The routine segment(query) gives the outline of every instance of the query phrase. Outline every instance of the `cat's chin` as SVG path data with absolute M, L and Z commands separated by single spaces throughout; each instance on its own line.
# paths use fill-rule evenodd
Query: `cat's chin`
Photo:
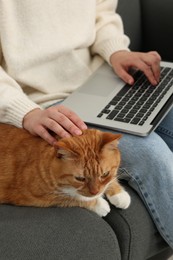
M 90 196 L 86 196 L 79 194 L 77 194 L 76 197 L 78 200 L 85 201 L 91 201 L 95 199 L 97 199 L 103 196 L 103 194 L 101 193 L 98 194 L 93 196 L 88 197 Z
M 103 193 L 100 193 L 93 196 L 89 196 L 81 195 L 76 189 L 72 187 L 67 187 L 69 188 L 63 188 L 61 191 L 62 194 L 67 195 L 71 197 L 80 201 L 91 201 L 98 198 L 103 196 Z

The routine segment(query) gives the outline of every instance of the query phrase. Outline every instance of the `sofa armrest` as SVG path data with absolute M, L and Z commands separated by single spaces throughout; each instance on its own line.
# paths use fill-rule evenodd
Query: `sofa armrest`
M 165 252 L 164 253 L 162 260 L 166 260 L 165 253 L 169 248 L 168 246 L 161 237 L 158 232 L 147 210 L 142 201 L 136 192 L 131 188 L 130 188 L 126 182 L 122 182 L 131 197 L 131 204 L 129 208 L 125 210 L 115 208 L 114 206 L 111 206 L 111 214 L 108 214 L 105 219 L 113 229 L 118 239 L 121 253 L 122 260 L 141 260 L 148 259 L 153 256 L 157 254 L 158 256 L 161 252 Z
M 22 207 L 7 205 L 0 205 L 0 260 L 27 260 L 31 259 L 36 260 L 52 260 L 56 259 L 61 260 L 74 260 L 78 259 L 82 260 L 93 259 L 100 259 L 119 260 L 121 259 L 118 242 L 114 233 L 110 226 L 100 217 L 94 213 L 88 210 L 79 208 L 58 208 L 54 207 L 46 208 Z

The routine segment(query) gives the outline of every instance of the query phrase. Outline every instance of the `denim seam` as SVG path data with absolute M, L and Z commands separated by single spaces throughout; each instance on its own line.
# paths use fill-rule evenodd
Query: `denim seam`
M 173 137 L 173 132 L 172 132 L 164 127 L 162 126 L 158 126 L 157 131 L 161 133 L 163 133 L 168 136 Z
M 162 235 L 168 243 L 169 244 L 171 244 L 172 249 L 173 247 L 173 242 L 170 238 L 170 236 L 166 233 L 165 229 L 161 224 L 160 220 L 158 216 L 157 210 L 156 210 L 152 201 L 152 199 L 150 195 L 146 192 L 144 187 L 141 181 L 140 182 L 140 177 L 131 175 L 129 173 L 126 168 L 121 168 L 129 177 L 130 175 L 130 181 L 133 180 L 138 183 L 139 191 L 140 189 L 140 194 L 143 198 L 143 200 L 150 210 L 151 213 L 153 217 L 154 222 L 157 223 L 158 231 L 159 229 Z

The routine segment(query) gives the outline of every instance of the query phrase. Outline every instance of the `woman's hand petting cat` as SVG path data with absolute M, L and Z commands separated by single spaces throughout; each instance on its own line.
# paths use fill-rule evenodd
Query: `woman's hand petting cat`
M 58 106 L 53 106 L 48 108 L 44 110 L 37 108 L 33 110 L 26 114 L 23 120 L 23 127 L 31 133 L 31 134 L 40 136 L 41 137 L 50 144 L 53 145 L 53 143 L 57 140 L 51 135 L 50 130 L 52 131 L 59 136 L 63 138 L 64 137 L 68 137 L 71 135 L 81 135 L 83 129 L 84 131 L 87 127 L 83 121 L 72 111 L 66 107 L 62 105 L 56 105 Z
M 111 55 L 110 61 L 112 65 L 115 72 L 122 80 L 131 85 L 134 83 L 134 79 L 130 73 L 129 72 L 130 68 L 134 68 L 143 71 L 146 76 L 152 85 L 157 85 L 159 81 L 160 77 L 160 64 L 161 58 L 159 54 L 155 51 L 151 51 L 146 53 L 138 52 L 131 52 L 123 50 L 122 51 L 118 51 Z

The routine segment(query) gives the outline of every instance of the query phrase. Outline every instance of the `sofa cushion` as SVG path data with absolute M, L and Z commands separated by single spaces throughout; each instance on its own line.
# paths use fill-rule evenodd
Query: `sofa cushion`
M 0 260 L 52 260 L 56 259 L 61 260 L 74 260 L 78 259 L 83 260 L 93 259 L 97 260 L 104 259 L 114 260 L 116 255 L 119 260 L 120 258 L 120 254 L 118 242 L 111 228 L 104 220 L 94 213 L 88 210 L 79 208 L 61 208 L 55 207 L 49 208 L 19 207 L 7 205 L 0 205 Z

